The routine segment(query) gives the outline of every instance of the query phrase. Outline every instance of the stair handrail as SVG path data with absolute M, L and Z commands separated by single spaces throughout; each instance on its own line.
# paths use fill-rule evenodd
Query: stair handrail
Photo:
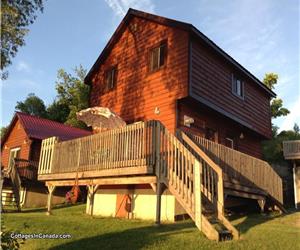
M 201 184 L 200 175 L 201 170 L 200 163 L 176 136 L 168 131 L 166 127 L 159 121 L 154 122 L 155 129 L 154 144 L 156 147 L 156 164 L 155 162 L 156 171 L 155 172 L 159 180 L 163 182 L 181 205 L 195 222 L 196 226 L 202 231 L 201 189 L 200 188 Z
M 20 177 L 18 173 L 16 161 L 14 158 L 12 163 L 9 175 L 12 183 L 13 191 L 15 195 L 16 202 L 18 210 L 20 210 L 20 197 L 21 181 Z
M 203 148 L 207 151 L 208 155 L 212 154 L 213 158 L 212 157 L 213 161 L 221 162 L 219 165 L 223 170 L 224 174 L 230 174 L 227 169 L 226 165 L 230 166 L 233 170 L 237 172 L 244 178 L 249 179 L 248 181 L 253 183 L 253 184 L 266 191 L 273 200 L 280 206 L 282 206 L 283 200 L 282 183 L 282 179 L 270 165 L 268 162 L 262 160 L 230 148 L 218 143 L 214 142 L 191 133 L 187 133 L 188 137 L 190 137 L 198 146 Z M 246 176 L 232 165 L 231 165 L 225 161 L 230 158 L 223 159 L 219 151 L 225 151 L 231 153 L 235 158 L 247 160 L 245 161 L 250 162 L 252 167 L 258 164 L 261 166 L 257 171 L 263 171 L 267 173 L 267 177 L 260 180 L 254 179 L 254 175 L 252 172 L 252 178 Z M 266 183 L 266 181 L 272 179 L 274 183 L 272 184 L 269 182 Z M 222 162 L 226 164 L 223 167 Z M 257 174 L 256 177 L 261 176 Z
M 217 184 L 217 216 L 218 218 L 227 229 L 231 231 L 232 234 L 234 239 L 239 239 L 239 233 L 238 231 L 230 222 L 225 216 L 224 211 L 224 178 L 223 169 L 210 158 L 192 139 L 182 131 L 178 129 L 177 133 L 181 140 L 185 142 L 188 146 L 192 148 L 197 155 L 198 153 L 198 157 L 208 164 L 208 166 L 212 168 L 216 173 L 218 177 Z

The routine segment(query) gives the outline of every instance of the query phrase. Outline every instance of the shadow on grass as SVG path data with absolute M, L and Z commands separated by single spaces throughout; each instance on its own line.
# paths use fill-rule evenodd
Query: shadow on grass
M 19 212 L 15 210 L 11 209 L 12 210 L 5 210 L 4 213 L 28 213 L 41 212 L 45 212 L 46 214 L 47 208 L 45 207 L 40 207 L 36 208 L 24 208 Z M 72 204 L 62 203 L 64 204 L 59 204 L 54 206 L 52 209 L 52 210 L 56 210 L 66 208 L 75 207 L 83 205 L 85 203 L 80 203 Z
M 235 226 L 241 234 L 244 234 L 251 229 L 252 229 L 256 226 L 269 222 L 275 219 L 284 217 L 294 212 L 295 211 L 291 211 L 291 212 L 284 214 L 280 214 L 279 212 L 261 213 L 251 213 L 244 216 L 242 216 L 246 218 L 240 222 L 241 223 L 235 224 Z M 230 218 L 230 220 L 241 219 L 241 216 L 235 215 Z
M 195 229 L 194 223 L 189 221 L 190 222 L 169 224 L 158 226 L 153 225 L 153 226 L 142 227 L 116 232 L 112 232 L 88 238 L 81 239 L 67 243 L 51 248 L 52 250 L 69 249 L 123 249 L 140 249 L 146 246 L 150 246 L 166 240 L 166 236 L 179 234 L 184 233 L 184 234 L 193 232 Z M 184 229 L 184 232 L 180 231 Z

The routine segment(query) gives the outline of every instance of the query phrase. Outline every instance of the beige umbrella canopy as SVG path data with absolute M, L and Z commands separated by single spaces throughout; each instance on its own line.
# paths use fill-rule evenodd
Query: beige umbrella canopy
M 99 131 L 113 129 L 120 128 L 126 126 L 126 124 L 123 119 L 111 110 L 109 108 L 103 107 L 91 107 L 93 108 L 88 108 L 80 111 L 76 113 L 77 117 L 77 119 L 82 121 L 88 125 L 86 126 L 92 126 L 94 130 L 98 130 Z

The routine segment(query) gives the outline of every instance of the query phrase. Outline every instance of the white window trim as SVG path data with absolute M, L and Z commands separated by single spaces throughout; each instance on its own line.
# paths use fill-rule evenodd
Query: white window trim
M 234 149 L 234 140 L 232 138 L 228 137 L 226 137 L 225 140 L 227 140 L 231 142 L 231 147 L 229 148 Z
M 245 93 L 244 90 L 244 81 L 239 77 L 237 77 L 233 72 L 232 75 L 232 85 L 231 83 L 232 92 L 233 94 L 243 100 L 244 100 Z M 239 80 L 240 84 L 239 85 L 239 89 L 238 86 L 237 81 Z

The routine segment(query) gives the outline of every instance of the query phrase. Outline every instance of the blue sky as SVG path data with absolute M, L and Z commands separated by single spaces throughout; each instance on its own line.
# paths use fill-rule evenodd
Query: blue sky
M 6 125 L 10 122 L 17 101 L 24 100 L 29 93 L 34 93 L 40 97 L 48 104 L 54 100 L 56 94 L 55 89 L 55 83 L 58 69 L 63 68 L 70 72 L 81 63 L 88 70 L 93 64 L 129 7 L 134 8 L 191 23 L 210 38 L 223 49 L 261 80 L 266 72 L 275 72 L 279 74 L 279 83 L 275 90 L 278 96 L 284 100 L 284 105 L 290 109 L 291 114 L 286 117 L 277 119 L 273 122 L 282 129 L 291 129 L 296 121 L 300 125 L 300 82 L 299 19 L 300 8 L 298 0 L 288 0 L 284 1 L 276 0 L 201 0 L 189 1 L 161 0 L 63 0 L 48 0 L 44 6 L 44 13 L 39 15 L 34 24 L 30 26 L 30 32 L 26 38 L 26 46 L 20 48 L 18 54 L 13 60 L 13 64 L 9 68 L 9 79 L 1 83 L 2 125 Z

